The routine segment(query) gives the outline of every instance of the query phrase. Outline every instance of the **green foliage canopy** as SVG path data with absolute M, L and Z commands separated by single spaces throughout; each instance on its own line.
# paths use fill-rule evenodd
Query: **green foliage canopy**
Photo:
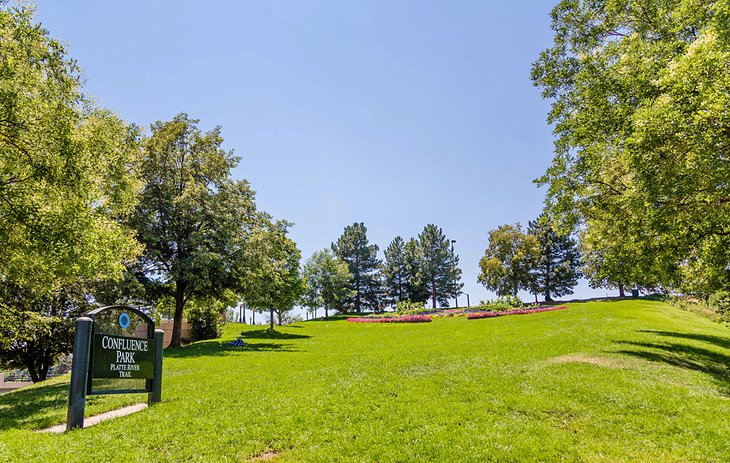
M 126 262 L 140 252 L 132 234 L 114 219 L 134 206 L 138 186 L 132 171 L 138 155 L 138 131 L 107 111 L 96 109 L 89 105 L 81 92 L 81 74 L 74 61 L 67 56 L 65 47 L 34 21 L 34 6 L 0 7 L 0 88 L 0 243 L 0 278 L 33 290 L 54 290 L 79 278 L 95 279 L 119 277 Z
M 341 307 L 346 299 L 352 296 L 353 292 L 350 288 L 353 277 L 349 270 L 347 263 L 339 259 L 330 250 L 326 249 L 315 253 L 305 262 L 303 273 L 307 287 L 303 298 L 304 304 L 316 313 L 316 309 L 321 307 L 325 308 L 325 316 L 328 317 L 329 310 L 337 307 Z
M 138 239 L 146 247 L 134 271 L 147 288 L 148 298 L 172 297 L 175 301 L 174 322 L 171 346 L 180 346 L 181 326 L 185 305 L 190 298 L 211 298 L 227 290 L 239 288 L 248 268 L 247 244 L 252 231 L 265 220 L 256 211 L 253 192 L 246 181 L 236 181 L 231 178 L 231 169 L 237 165 L 239 159 L 221 148 L 223 142 L 219 126 L 204 134 L 197 126 L 198 122 L 183 113 L 167 122 L 158 121 L 151 126 L 151 136 L 144 142 L 144 155 L 140 169 L 144 185 L 139 203 L 132 220 Z
M 567 228 L 580 223 L 589 246 L 594 283 L 616 284 L 622 280 L 645 285 L 682 286 L 688 272 L 696 274 L 699 267 L 713 275 L 710 279 L 697 279 L 706 291 L 726 286 L 730 255 L 730 108 L 730 8 L 727 1 L 655 0 L 601 0 L 593 1 L 563 0 L 552 10 L 552 27 L 555 32 L 554 46 L 542 52 L 531 73 L 534 82 L 553 103 L 547 120 L 553 124 L 556 137 L 554 162 L 538 183 L 548 185 L 547 205 Z M 626 275 L 625 267 L 634 267 L 633 274 Z
M 270 329 L 274 330 L 274 312 L 278 313 L 280 320 L 285 312 L 290 311 L 303 294 L 306 287 L 304 279 L 300 275 L 300 265 L 301 253 L 294 242 L 286 235 L 288 225 L 285 221 L 271 224 L 266 228 L 261 227 L 254 230 L 249 240 L 248 253 L 250 259 L 247 273 L 244 279 L 243 290 L 245 300 L 252 309 L 270 309 Z
M 540 257 L 540 245 L 537 238 L 524 232 L 519 223 L 514 225 L 505 224 L 489 232 L 488 245 L 479 263 L 481 272 L 477 279 L 489 290 L 494 291 L 500 296 L 516 296 L 519 290 L 533 291 L 535 287 L 535 279 L 532 272 L 536 267 Z
M 139 184 L 134 170 L 139 156 L 139 131 L 108 111 L 92 106 L 82 93 L 81 73 L 62 45 L 35 21 L 33 5 L 8 6 L 2 1 L 0 8 L 0 197 L 0 363 L 5 366 L 27 368 L 33 381 L 43 380 L 56 359 L 72 349 L 73 318 L 91 308 L 89 291 L 100 282 L 120 279 L 126 264 L 131 263 L 140 250 L 132 232 L 119 222 L 136 203 Z

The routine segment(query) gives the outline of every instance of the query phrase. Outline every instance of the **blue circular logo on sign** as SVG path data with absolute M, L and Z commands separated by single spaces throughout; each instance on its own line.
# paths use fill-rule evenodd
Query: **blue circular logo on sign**
M 118 322 L 120 327 L 124 329 L 128 328 L 130 324 L 130 318 L 128 314 L 126 313 L 121 313 L 118 318 Z

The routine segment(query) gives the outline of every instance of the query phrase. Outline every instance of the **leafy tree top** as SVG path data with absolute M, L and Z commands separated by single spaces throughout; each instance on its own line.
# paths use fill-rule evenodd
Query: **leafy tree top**
M 33 5 L 8 6 L 3 2 L 0 6 L 0 38 L 2 42 L 0 108 L 0 240 L 3 244 L 0 254 L 0 276 L 28 288 L 55 290 L 80 278 L 93 280 L 119 277 L 126 261 L 132 260 L 139 251 L 131 233 L 114 220 L 135 204 L 138 186 L 134 174 L 134 166 L 139 154 L 139 132 L 135 127 L 125 125 L 117 116 L 89 105 L 81 90 L 81 72 L 60 42 L 50 37 L 47 31 L 34 21 Z
M 730 62 L 730 9 L 727 1 L 705 2 L 678 0 L 659 2 L 651 0 L 626 1 L 608 0 L 588 1 L 564 0 L 551 11 L 554 45 L 542 52 L 531 73 L 534 82 L 553 103 L 548 119 L 556 136 L 554 161 L 539 183 L 548 185 L 547 204 L 566 230 L 578 223 L 590 234 L 591 247 L 616 265 L 597 271 L 613 281 L 626 278 L 647 284 L 676 286 L 682 279 L 682 270 L 692 261 L 730 262 L 730 179 L 726 154 L 730 152 L 730 139 L 727 135 L 730 77 L 726 63 Z M 620 275 L 619 264 L 638 269 L 633 275 Z

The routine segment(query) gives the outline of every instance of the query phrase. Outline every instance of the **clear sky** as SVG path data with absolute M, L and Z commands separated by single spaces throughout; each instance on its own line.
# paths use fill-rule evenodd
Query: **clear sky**
M 460 256 L 465 291 L 474 303 L 493 295 L 477 282 L 478 262 L 487 245 L 487 233 L 501 224 L 519 222 L 525 225 L 541 212 L 544 191 L 531 182 L 545 171 L 552 157 L 552 134 L 545 120 L 549 105 L 529 81 L 531 64 L 552 41 L 549 12 L 555 2 L 453 1 L 163 1 L 110 2 L 58 0 L 39 4 L 37 16 L 54 37 L 63 40 L 87 76 L 86 91 L 126 120 L 147 127 L 155 120 L 168 120 L 181 111 L 199 119 L 204 130 L 221 124 L 226 146 L 243 158 L 233 175 L 248 179 L 257 193 L 257 205 L 275 216 L 295 223 L 291 233 L 306 258 L 337 239 L 346 225 L 364 221 L 370 241 L 384 249 L 395 236 L 415 237 L 428 222 L 441 226 Z M 606 295 L 605 291 L 593 292 L 582 282 L 575 296 Z

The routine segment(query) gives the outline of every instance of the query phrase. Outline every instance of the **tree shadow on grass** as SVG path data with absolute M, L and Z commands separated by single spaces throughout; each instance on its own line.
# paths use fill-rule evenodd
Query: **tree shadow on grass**
M 260 329 L 262 330 L 242 331 L 241 336 L 244 340 L 249 339 L 274 339 L 278 340 L 295 339 L 302 339 L 311 338 L 311 335 L 306 335 L 291 333 L 285 333 L 277 331 L 273 331 L 266 329 Z
M 33 387 L 19 389 L 12 392 L 0 395 L 0 431 L 23 428 L 40 429 L 59 423 L 59 418 L 64 418 L 68 403 L 69 383 L 65 382 L 40 388 Z
M 247 342 L 245 347 L 234 347 L 229 345 L 229 341 L 207 341 L 199 342 L 181 347 L 164 349 L 163 358 L 184 358 L 214 356 L 229 356 L 247 352 L 256 351 L 294 352 L 298 350 L 292 344 L 286 343 L 271 343 L 259 342 L 253 343 Z
M 331 315 L 327 318 L 319 317 L 307 320 L 303 323 L 314 323 L 331 322 L 345 320 L 350 317 L 357 316 L 357 314 L 346 314 L 342 315 Z M 365 313 L 361 315 L 366 315 Z
M 730 349 L 730 338 L 721 336 L 692 333 L 686 333 L 662 331 L 644 330 L 640 330 L 640 332 L 675 338 L 688 339 L 705 342 L 712 344 L 725 349 Z
M 661 343 L 626 341 L 619 341 L 620 344 L 631 346 L 637 349 L 627 349 L 616 351 L 618 353 L 646 360 L 704 373 L 710 376 L 717 385 L 721 393 L 726 396 L 730 396 L 730 355 L 701 347 L 676 343 Z M 724 339 L 720 337 L 674 333 L 659 332 L 655 334 L 675 336 L 682 338 L 702 340 L 711 342 Z

